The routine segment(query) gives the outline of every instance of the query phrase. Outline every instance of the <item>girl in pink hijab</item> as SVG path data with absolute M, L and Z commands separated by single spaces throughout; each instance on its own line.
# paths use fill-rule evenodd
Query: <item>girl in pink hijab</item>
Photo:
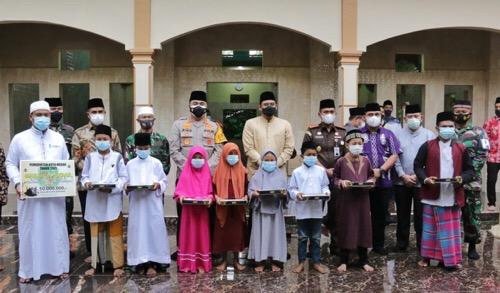
M 177 263 L 179 272 L 185 272 L 200 273 L 209 272 L 212 268 L 210 230 L 209 221 L 209 211 L 208 206 L 196 205 L 182 205 L 181 223 L 179 234 L 179 243 Z M 200 147 L 193 147 L 190 151 L 186 162 L 180 175 L 178 183 L 175 190 L 174 199 L 182 204 L 183 199 L 187 198 L 194 199 L 208 199 L 213 202 L 212 181 L 210 171 L 207 160 L 207 154 L 204 148 Z

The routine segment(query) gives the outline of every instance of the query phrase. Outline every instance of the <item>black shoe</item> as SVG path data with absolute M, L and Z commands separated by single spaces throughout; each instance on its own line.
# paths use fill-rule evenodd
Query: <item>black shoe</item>
M 398 253 L 403 253 L 407 251 L 407 246 L 397 245 L 395 246 L 390 249 L 392 253 L 393 252 Z
M 177 261 L 178 252 L 177 251 L 173 253 L 172 253 L 170 257 L 172 261 Z
M 477 252 L 475 248 L 476 247 L 473 247 L 469 246 L 468 253 L 468 255 L 467 253 L 469 259 L 474 260 L 478 260 L 480 259 L 480 255 Z
M 291 254 L 289 253 L 287 253 L 287 260 L 290 260 L 291 258 Z
M 75 257 L 75 253 L 70 251 L 70 259 L 73 259 Z
M 388 252 L 386 248 L 374 248 L 372 251 L 377 254 L 378 254 L 382 256 L 384 256 L 388 254 Z

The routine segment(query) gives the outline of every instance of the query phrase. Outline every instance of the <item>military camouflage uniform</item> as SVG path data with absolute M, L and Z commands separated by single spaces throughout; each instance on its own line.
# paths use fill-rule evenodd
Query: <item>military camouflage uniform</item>
M 344 139 L 347 131 L 341 127 L 335 126 L 329 130 L 326 124 L 321 123 L 318 125 L 309 126 L 305 133 L 303 141 L 312 141 L 319 147 L 318 156 L 318 160 L 325 168 L 329 169 L 333 168 L 338 158 L 342 157 L 345 153 L 345 146 Z M 334 215 L 335 205 L 335 198 L 336 190 L 330 186 L 331 194 L 332 195 L 331 199 L 328 203 L 328 212 L 323 221 L 330 231 L 331 242 L 330 246 L 331 254 L 336 245 L 335 213 Z
M 74 128 L 67 124 L 61 122 L 57 124 L 51 124 L 50 129 L 62 135 L 65 141 L 69 154 L 71 154 L 71 147 L 72 139 L 74 132 Z M 73 232 L 71 223 L 73 210 L 74 206 L 74 202 L 73 197 L 66 197 L 66 219 L 68 234 L 72 234 Z
M 464 228 L 464 241 L 467 243 L 478 243 L 480 240 L 480 224 L 479 215 L 481 211 L 481 201 L 480 197 L 481 191 L 481 171 L 486 161 L 489 147 L 489 144 L 487 135 L 483 128 L 467 124 L 465 128 L 461 129 L 456 128 L 457 140 L 463 144 L 464 144 L 472 161 L 475 173 L 475 177 L 473 181 L 464 185 L 466 199 L 466 203 L 462 210 L 462 217 Z
M 170 153 L 168 140 L 165 136 L 160 134 L 156 132 L 151 132 L 151 151 L 150 155 L 158 160 L 162 163 L 164 172 L 167 176 L 170 169 Z M 125 152 L 125 158 L 127 161 L 132 159 L 136 157 L 135 148 L 135 135 L 133 134 L 126 138 L 124 154 Z

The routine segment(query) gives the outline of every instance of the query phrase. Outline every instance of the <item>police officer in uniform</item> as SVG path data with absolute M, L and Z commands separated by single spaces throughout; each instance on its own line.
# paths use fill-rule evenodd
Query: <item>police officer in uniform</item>
M 214 122 L 207 118 L 207 96 L 205 92 L 201 91 L 193 91 L 190 96 L 189 105 L 190 115 L 187 117 L 182 117 L 174 122 L 170 136 L 168 139 L 170 146 L 170 155 L 177 167 L 177 179 L 187 159 L 187 156 L 191 148 L 195 146 L 200 146 L 204 147 L 208 155 L 208 164 L 212 173 L 213 173 L 219 161 L 222 149 L 222 145 L 226 140 L 221 128 Z M 178 221 L 177 226 L 179 232 L 182 205 L 177 204 Z M 171 258 L 176 261 L 177 253 L 173 253 Z
M 319 147 L 318 160 L 321 165 L 325 167 L 329 178 L 333 178 L 333 168 L 337 159 L 343 156 L 345 152 L 344 138 L 346 133 L 345 129 L 334 125 L 335 117 L 335 104 L 333 99 L 325 99 L 320 102 L 320 109 L 318 115 L 322 121 L 319 124 L 310 126 L 306 132 L 303 141 L 314 141 Z M 334 217 L 335 199 L 335 190 L 330 186 L 332 197 L 328 204 L 328 213 L 324 220 L 324 224 L 329 229 L 331 238 L 330 249 L 330 253 L 333 254 L 336 248 L 335 239 L 335 221 Z
M 63 136 L 69 153 L 71 154 L 71 145 L 72 139 L 74 132 L 74 128 L 67 124 L 63 123 L 63 108 L 62 99 L 59 97 L 48 97 L 44 100 L 49 104 L 51 113 L 51 118 L 50 129 L 59 133 Z M 68 235 L 73 234 L 72 221 L 72 216 L 74 205 L 73 197 L 66 197 L 66 222 L 68 231 Z M 73 258 L 74 253 L 69 253 Z

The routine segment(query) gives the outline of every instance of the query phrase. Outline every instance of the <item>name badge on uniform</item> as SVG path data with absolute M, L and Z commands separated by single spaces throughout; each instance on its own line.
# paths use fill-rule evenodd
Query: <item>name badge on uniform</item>
M 489 150 L 490 148 L 490 144 L 488 139 L 481 139 L 480 142 L 481 140 L 482 149 L 485 150 Z
M 340 147 L 334 147 L 334 155 L 335 157 L 339 157 L 340 155 Z

